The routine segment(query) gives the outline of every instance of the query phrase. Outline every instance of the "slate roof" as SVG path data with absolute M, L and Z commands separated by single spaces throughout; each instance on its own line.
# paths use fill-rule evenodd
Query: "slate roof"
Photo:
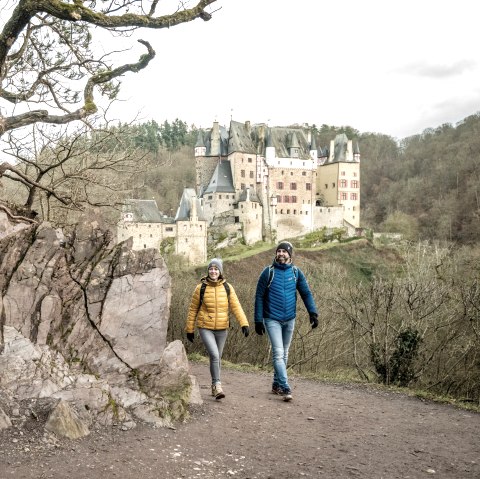
M 231 167 L 230 162 L 225 160 L 221 160 L 217 165 L 211 179 L 209 184 L 203 193 L 203 195 L 210 193 L 224 192 L 225 193 L 235 193 L 235 189 L 233 185 L 233 181 Z
M 128 212 L 133 214 L 133 221 L 140 223 L 169 223 L 173 222 L 173 218 L 168 218 L 159 211 L 155 200 L 127 199 L 123 206 L 123 212 Z
M 249 130 L 244 123 L 236 122 L 231 120 L 230 125 L 228 148 L 228 153 L 230 154 L 236 152 L 249 153 L 256 154 L 256 147 L 252 137 Z

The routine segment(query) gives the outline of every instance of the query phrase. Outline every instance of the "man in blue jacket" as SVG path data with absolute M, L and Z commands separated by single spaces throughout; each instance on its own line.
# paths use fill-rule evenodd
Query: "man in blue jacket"
M 292 394 L 287 375 L 287 367 L 288 353 L 295 325 L 297 289 L 309 314 L 312 329 L 318 327 L 318 315 L 314 299 L 304 274 L 300 269 L 293 265 L 292 261 L 293 247 L 291 243 L 284 241 L 277 245 L 274 262 L 263 270 L 259 277 L 256 290 L 254 319 L 256 333 L 262 335 L 267 332 L 272 348 L 272 357 L 274 372 L 272 392 L 283 396 L 284 401 L 292 401 Z

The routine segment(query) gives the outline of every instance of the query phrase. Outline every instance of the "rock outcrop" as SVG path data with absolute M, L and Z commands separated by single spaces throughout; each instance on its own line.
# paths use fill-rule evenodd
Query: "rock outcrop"
M 133 423 L 137 418 L 158 425 L 167 425 L 186 416 L 189 397 L 198 397 L 192 389 L 194 382 L 188 373 L 188 362 L 182 345 L 178 340 L 167 346 L 166 337 L 171 295 L 170 275 L 162 258 L 156 250 L 133 251 L 128 244 L 113 245 L 108 232 L 101 230 L 95 222 L 83 221 L 66 237 L 48 224 L 11 224 L 5 214 L 0 213 L 0 410 L 19 408 L 22 401 L 40 400 L 48 398 L 50 402 L 50 430 L 67 419 L 71 425 L 67 433 L 57 430 L 57 434 L 78 436 L 87 433 L 91 424 Z M 2 421 L 3 427 L 8 427 L 8 417 Z

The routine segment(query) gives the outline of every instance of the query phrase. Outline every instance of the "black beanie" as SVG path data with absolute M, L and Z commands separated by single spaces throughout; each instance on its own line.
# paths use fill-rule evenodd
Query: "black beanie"
M 279 243 L 276 249 L 276 253 L 279 249 L 283 249 L 287 251 L 290 257 L 291 258 L 292 258 L 293 252 L 293 245 L 289 242 L 285 241 L 280 243 Z

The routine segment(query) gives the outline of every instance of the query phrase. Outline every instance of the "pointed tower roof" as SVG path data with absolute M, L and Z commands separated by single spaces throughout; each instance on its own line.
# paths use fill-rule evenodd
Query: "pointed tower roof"
M 200 128 L 198 131 L 196 145 L 195 143 L 195 147 L 204 147 L 206 146 L 204 141 L 203 132 Z
M 310 146 L 310 151 L 317 150 L 316 139 L 315 140 L 315 136 L 312 132 L 312 138 Z
M 288 139 L 287 148 L 300 148 L 300 146 L 296 132 L 292 132 Z
M 221 160 L 217 165 L 208 186 L 204 192 L 204 195 L 208 193 L 218 193 L 216 192 L 234 193 L 235 189 L 233 185 L 233 181 L 231 167 L 230 162 Z
M 185 188 L 183 192 L 177 212 L 175 217 L 175 221 L 185 221 L 189 220 L 192 212 L 192 200 L 195 201 L 196 210 L 196 214 L 199 220 L 205 220 L 201 206 L 200 201 L 196 196 L 195 189 L 191 188 Z

